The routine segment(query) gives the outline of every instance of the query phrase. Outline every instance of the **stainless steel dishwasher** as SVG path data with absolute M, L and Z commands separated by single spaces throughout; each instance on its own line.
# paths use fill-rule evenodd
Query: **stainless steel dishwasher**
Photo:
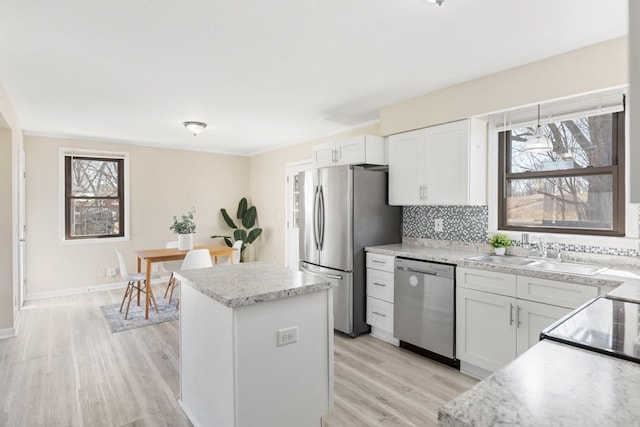
M 400 340 L 400 346 L 455 367 L 459 369 L 459 362 L 455 357 L 455 266 L 400 258 L 396 258 L 395 264 L 394 287 L 394 336 Z

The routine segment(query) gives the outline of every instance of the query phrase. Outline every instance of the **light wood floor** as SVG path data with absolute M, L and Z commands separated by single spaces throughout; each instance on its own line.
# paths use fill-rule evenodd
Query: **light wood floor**
M 27 302 L 24 311 L 18 338 L 0 340 L 0 426 L 131 426 L 191 426 L 176 402 L 179 390 L 178 371 L 178 321 L 111 334 L 101 316 L 99 306 L 120 301 L 121 291 L 107 291 Z M 324 421 L 324 427 L 355 426 L 423 426 L 436 425 L 438 408 L 477 382 L 454 370 L 367 336 L 354 339 L 335 336 L 335 407 Z M 158 287 L 155 295 L 162 295 Z

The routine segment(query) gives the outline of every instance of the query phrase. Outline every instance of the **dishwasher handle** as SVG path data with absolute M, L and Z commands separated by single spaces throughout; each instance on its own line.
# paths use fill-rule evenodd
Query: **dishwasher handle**
M 408 268 L 405 270 L 412 272 L 422 274 L 424 274 L 436 276 L 438 275 L 438 272 L 432 271 L 428 271 L 420 270 L 412 268 Z

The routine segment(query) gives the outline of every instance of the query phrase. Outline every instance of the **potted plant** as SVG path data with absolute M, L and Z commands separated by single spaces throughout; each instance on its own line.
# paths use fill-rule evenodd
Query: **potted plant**
M 221 211 L 224 220 L 229 227 L 234 229 L 233 236 L 219 235 L 210 236 L 213 238 L 224 238 L 225 243 L 231 248 L 234 242 L 240 240 L 243 242 L 241 247 L 240 256 L 240 262 L 246 262 L 245 249 L 259 237 L 262 232 L 262 228 L 253 228 L 256 224 L 257 211 L 255 206 L 248 207 L 247 198 L 242 198 L 239 203 L 236 216 L 240 221 L 237 226 L 223 207 Z
M 491 247 L 493 247 L 497 255 L 504 255 L 506 251 L 506 248 L 512 245 L 511 241 L 505 234 L 499 233 L 495 233 L 491 238 L 489 243 Z
M 194 219 L 195 208 L 192 207 L 187 214 L 181 215 L 180 221 L 175 215 L 173 218 L 173 223 L 170 228 L 174 233 L 178 234 L 178 249 L 182 251 L 193 250 L 193 235 L 196 229 L 196 225 Z

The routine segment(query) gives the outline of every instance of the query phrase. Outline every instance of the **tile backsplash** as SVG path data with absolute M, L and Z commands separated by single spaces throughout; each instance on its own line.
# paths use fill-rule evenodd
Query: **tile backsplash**
M 488 218 L 488 206 L 404 206 L 403 211 L 402 237 L 422 238 L 442 240 L 452 240 L 477 243 L 482 243 L 487 240 Z M 443 232 L 435 232 L 435 219 L 443 219 Z
M 475 243 L 487 243 L 488 217 L 488 206 L 403 206 L 403 212 L 402 233 L 403 237 L 421 239 L 445 240 Z M 593 245 L 562 244 L 561 249 L 565 251 L 594 254 L 611 255 L 633 257 L 640 257 L 639 249 L 624 249 Z M 443 232 L 435 232 L 435 219 L 443 219 Z M 521 241 L 512 241 L 515 247 L 521 246 Z

